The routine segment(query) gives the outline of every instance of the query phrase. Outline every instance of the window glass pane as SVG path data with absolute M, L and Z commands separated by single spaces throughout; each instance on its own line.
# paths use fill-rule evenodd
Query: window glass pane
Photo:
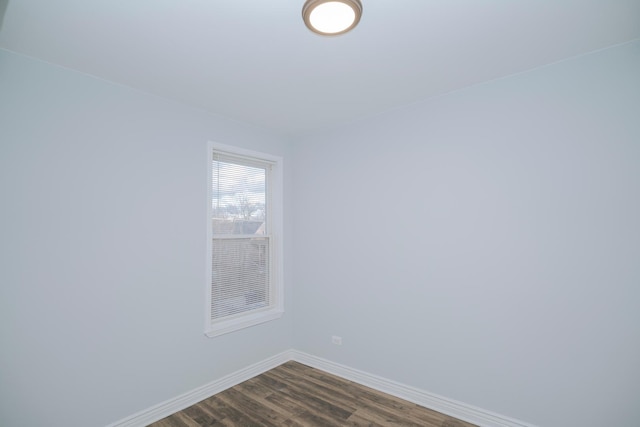
M 251 235 L 266 235 L 266 217 L 267 213 L 266 198 L 266 168 L 257 167 L 217 160 L 213 160 L 212 175 L 212 229 L 214 235 L 236 234 Z

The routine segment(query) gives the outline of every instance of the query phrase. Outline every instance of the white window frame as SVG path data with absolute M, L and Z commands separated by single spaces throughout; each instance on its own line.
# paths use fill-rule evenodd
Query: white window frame
M 209 141 L 207 148 L 207 236 L 205 320 L 205 336 L 213 337 L 228 333 L 280 318 L 284 312 L 283 259 L 282 235 L 283 229 L 283 207 L 282 196 L 283 192 L 282 169 L 282 157 Z M 272 297 L 270 305 L 259 309 L 249 311 L 225 318 L 212 321 L 212 271 L 213 237 L 212 220 L 213 212 L 212 203 L 213 193 L 212 184 L 213 160 L 214 152 L 260 163 L 267 163 L 271 165 L 266 192 L 267 220 L 269 221 L 268 234 L 270 242 L 270 290 Z

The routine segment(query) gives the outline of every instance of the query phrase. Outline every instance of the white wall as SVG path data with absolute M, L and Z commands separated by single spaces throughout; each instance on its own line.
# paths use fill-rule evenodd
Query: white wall
M 297 349 L 479 407 L 542 426 L 553 427 L 640 426 L 640 116 L 640 41 L 473 87 L 404 108 L 335 131 L 308 137 L 294 146 L 295 345 Z M 331 345 L 330 335 L 343 336 L 342 347 Z
M 214 339 L 204 337 L 206 142 L 210 140 L 285 156 L 285 186 L 290 187 L 288 146 L 280 137 L 116 85 L 0 50 L 0 265 L 0 426 L 104 426 L 292 347 L 292 316 L 289 311 L 282 319 Z M 291 244 L 287 244 L 286 277 L 290 297 Z
M 290 148 L 281 137 L 48 64 L 0 50 L 0 339 L 0 426 L 103 426 L 291 347 L 442 395 L 543 426 L 635 426 L 640 424 L 640 233 L 640 43 L 636 42 L 443 96 L 343 128 L 304 139 Z M 208 139 L 285 156 L 285 199 L 287 312 L 283 319 L 215 339 L 203 336 L 205 146 Z M 330 335 L 342 335 L 343 347 L 331 346 Z M 295 297 L 295 338 L 291 315 Z

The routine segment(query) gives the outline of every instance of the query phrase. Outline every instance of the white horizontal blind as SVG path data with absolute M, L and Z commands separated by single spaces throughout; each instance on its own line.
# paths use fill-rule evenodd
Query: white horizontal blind
M 211 319 L 212 323 L 226 320 L 244 314 L 270 307 L 272 303 L 270 260 L 271 254 L 271 240 L 269 222 L 269 174 L 271 167 L 269 162 L 227 155 L 223 153 L 214 152 L 212 167 L 212 236 Z

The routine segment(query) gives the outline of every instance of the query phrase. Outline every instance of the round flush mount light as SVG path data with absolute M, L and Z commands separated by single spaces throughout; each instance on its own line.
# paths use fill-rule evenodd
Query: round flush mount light
M 360 0 L 306 0 L 302 10 L 303 19 L 307 27 L 312 31 L 318 34 L 323 35 L 330 36 L 343 34 L 353 29 L 359 22 L 362 12 L 362 5 Z

